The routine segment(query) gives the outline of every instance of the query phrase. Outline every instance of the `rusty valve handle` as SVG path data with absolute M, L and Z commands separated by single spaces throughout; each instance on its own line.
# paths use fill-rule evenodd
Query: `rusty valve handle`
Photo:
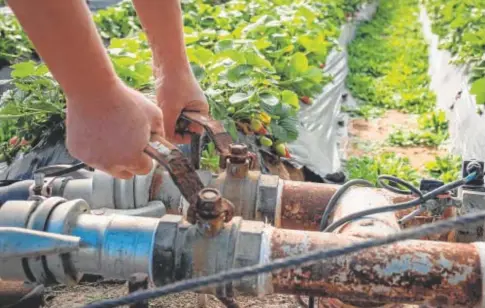
M 152 134 L 149 144 L 145 147 L 144 152 L 159 163 L 161 165 L 166 168 L 175 184 L 190 205 L 186 217 L 187 221 L 193 224 L 196 222 L 195 207 L 198 197 L 199 192 L 204 188 L 203 184 L 193 165 L 189 161 L 177 147 L 167 141 L 161 136 L 156 134 Z
M 192 134 L 191 145 L 191 162 L 198 170 L 200 163 L 200 158 L 199 154 L 200 146 L 200 136 L 189 131 L 188 128 L 191 123 L 195 123 L 202 126 L 208 134 L 209 138 L 213 141 L 216 148 L 221 157 L 219 168 L 225 169 L 228 157 L 232 156 L 231 145 L 233 144 L 233 140 L 230 134 L 225 129 L 221 121 L 215 120 L 209 116 L 198 113 L 200 112 L 185 111 L 181 115 L 178 121 L 177 120 L 176 132 L 180 134 Z M 255 168 L 256 155 L 248 151 L 247 155 L 250 160 L 250 170 Z
M 202 114 L 198 112 L 188 111 L 184 111 L 181 115 L 178 121 L 177 120 L 176 132 L 180 134 L 194 134 L 187 130 L 191 123 L 195 123 L 202 126 L 205 130 L 210 138 L 214 143 L 217 150 L 223 157 L 227 157 L 230 153 L 230 146 L 233 142 L 232 138 L 228 132 L 227 133 L 223 125 L 220 121 L 215 120 L 209 116 Z

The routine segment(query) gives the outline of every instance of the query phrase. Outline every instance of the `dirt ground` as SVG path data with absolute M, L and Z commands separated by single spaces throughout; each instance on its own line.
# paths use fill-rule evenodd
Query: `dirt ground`
M 95 301 L 119 297 L 127 293 L 127 286 L 125 282 L 116 282 L 111 281 L 107 282 L 85 283 L 71 287 L 61 286 L 56 286 L 49 288 L 45 298 L 46 302 L 46 308 L 78 308 Z M 237 300 L 241 307 L 248 308 L 252 307 L 273 308 L 294 308 L 301 307 L 293 296 L 277 295 L 272 295 L 263 298 L 243 297 L 238 297 Z M 180 294 L 170 295 L 165 297 L 150 301 L 149 307 L 158 308 L 198 308 L 204 306 L 198 306 L 197 294 L 193 293 L 182 293 Z M 225 308 L 214 296 L 207 296 L 206 308 Z
M 347 157 L 356 157 L 370 153 L 383 152 L 394 152 L 398 154 L 409 158 L 411 165 L 418 170 L 422 170 L 426 162 L 434 160 L 435 156 L 444 155 L 448 152 L 444 149 L 427 147 L 423 146 L 409 147 L 398 147 L 385 145 L 385 142 L 391 132 L 399 128 L 412 130 L 417 129 L 417 120 L 415 116 L 398 112 L 398 111 L 391 110 L 386 112 L 382 117 L 370 120 L 366 120 L 361 118 L 351 119 L 349 125 L 349 140 L 347 146 Z

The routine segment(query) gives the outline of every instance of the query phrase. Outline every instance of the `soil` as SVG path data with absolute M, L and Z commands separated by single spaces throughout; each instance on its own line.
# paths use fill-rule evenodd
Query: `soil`
M 60 285 L 49 288 L 45 297 L 46 303 L 46 308 L 66 308 L 64 307 L 75 308 L 82 307 L 87 304 L 98 300 L 116 298 L 127 294 L 127 286 L 125 282 L 104 281 L 106 282 L 85 283 L 70 287 Z M 206 306 L 198 305 L 197 293 L 182 293 L 166 296 L 149 302 L 149 307 L 154 308 L 200 308 L 204 307 L 209 308 L 225 308 L 214 296 L 207 296 Z M 240 306 L 246 308 L 254 307 L 271 308 L 294 308 L 301 307 L 293 296 L 281 295 L 271 295 L 263 298 L 247 297 L 237 297 L 236 299 Z
M 374 154 L 377 152 L 394 152 L 401 156 L 408 157 L 412 166 L 419 171 L 423 170 L 425 163 L 434 160 L 435 156 L 445 155 L 447 153 L 446 149 L 427 147 L 423 146 L 407 147 L 398 147 L 386 145 L 386 140 L 391 132 L 399 128 L 413 130 L 418 128 L 416 116 L 403 113 L 393 110 L 386 112 L 383 116 L 377 119 L 367 120 L 361 118 L 351 119 L 349 125 L 349 140 L 347 146 L 347 157 L 357 157 L 363 155 Z

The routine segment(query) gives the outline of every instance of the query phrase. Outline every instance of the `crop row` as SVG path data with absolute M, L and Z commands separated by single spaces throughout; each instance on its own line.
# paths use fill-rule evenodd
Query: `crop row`
M 392 109 L 404 112 L 419 114 L 418 129 L 414 130 L 406 127 L 390 133 L 385 143 L 373 146 L 382 147 L 379 151 L 367 156 L 350 158 L 346 165 L 349 178 L 363 178 L 376 183 L 379 174 L 391 174 L 415 183 L 423 176 L 430 176 L 447 181 L 455 179 L 459 175 L 460 158 L 451 155 L 436 157 L 434 161 L 426 162 L 423 170 L 419 172 L 413 168 L 408 158 L 394 153 L 386 152 L 385 146 L 412 147 L 422 146 L 437 147 L 448 138 L 448 123 L 444 112 L 435 110 L 436 96 L 430 89 L 430 78 L 428 74 L 428 48 L 423 35 L 421 25 L 418 19 L 420 10 L 420 0 L 381 0 L 374 18 L 359 27 L 354 40 L 349 47 L 349 67 L 350 71 L 347 81 L 348 88 L 361 104 L 352 113 L 368 118 L 379 116 L 386 110 Z
M 432 22 L 432 31 L 440 37 L 440 47 L 450 51 L 454 57 L 454 63 L 459 64 L 468 64 L 472 66 L 471 85 L 471 92 L 476 95 L 477 104 L 485 104 L 485 5 L 485 1 L 481 0 L 424 0 L 427 10 Z

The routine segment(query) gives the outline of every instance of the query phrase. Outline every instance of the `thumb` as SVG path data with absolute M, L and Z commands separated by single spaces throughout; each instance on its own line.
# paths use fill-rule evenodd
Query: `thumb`
M 162 111 L 156 104 L 149 102 L 147 102 L 144 107 L 144 111 L 149 121 L 150 127 L 150 132 L 152 133 L 156 133 L 161 136 L 165 136 L 164 123 L 164 119 Z

